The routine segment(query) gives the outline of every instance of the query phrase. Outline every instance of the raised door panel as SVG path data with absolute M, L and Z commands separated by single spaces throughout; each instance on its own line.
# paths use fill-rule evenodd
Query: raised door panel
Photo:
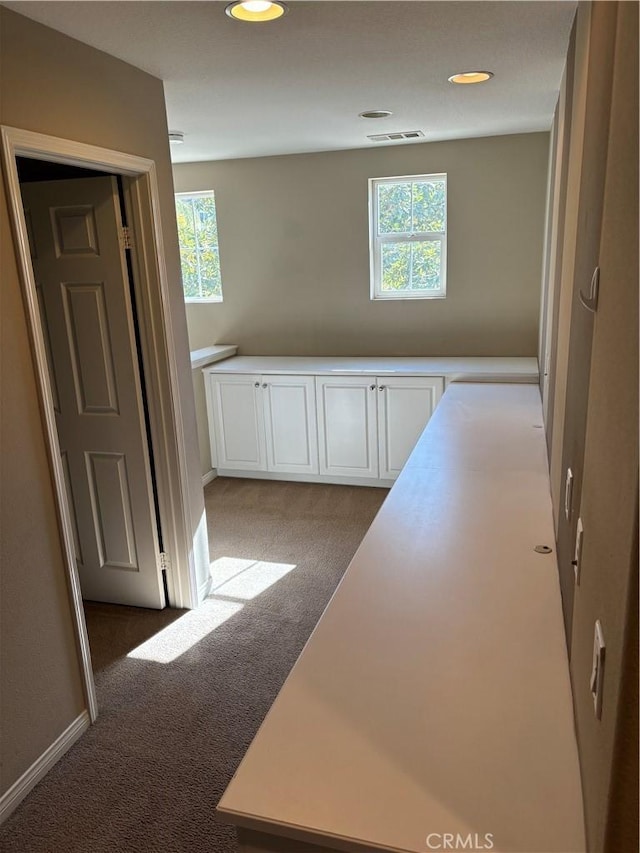
M 131 491 L 125 456 L 118 453 L 85 453 L 91 500 L 91 506 L 96 535 L 100 565 L 104 569 L 124 569 L 134 571 L 140 571 L 135 539 L 131 498 Z
M 215 424 L 215 434 L 218 469 L 257 471 L 266 470 L 266 459 L 261 381 L 259 376 L 247 375 L 211 376 L 211 384 Z
M 264 391 L 265 423 L 268 470 L 285 473 L 318 474 L 317 427 L 315 409 L 315 385 L 313 377 L 303 376 L 264 376 L 261 387 Z
M 79 414 L 119 414 L 111 336 L 108 325 L 103 282 L 97 283 L 63 283 L 62 287 L 67 345 L 71 358 L 76 401 Z
M 386 378 L 378 377 L 377 382 L 380 478 L 393 479 L 397 478 L 425 427 L 443 393 L 443 379 L 439 377 L 433 378 L 418 377 L 414 378 Z
M 322 378 L 318 377 L 317 384 L 319 452 L 320 474 L 336 476 L 372 478 L 378 478 L 378 467 L 375 382 L 372 378 L 360 377 L 340 377 Z

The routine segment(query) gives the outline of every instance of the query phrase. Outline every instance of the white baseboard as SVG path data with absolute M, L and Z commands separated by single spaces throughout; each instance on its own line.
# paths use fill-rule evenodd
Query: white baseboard
M 87 711 L 83 711 L 69 726 L 0 798 L 0 824 L 8 817 L 35 786 L 90 726 L 90 719 Z
M 218 474 L 216 469 L 212 469 L 202 476 L 202 483 L 203 487 L 217 478 Z

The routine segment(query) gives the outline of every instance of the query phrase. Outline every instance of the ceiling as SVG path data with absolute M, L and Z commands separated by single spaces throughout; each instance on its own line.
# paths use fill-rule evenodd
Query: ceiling
M 169 127 L 185 132 L 185 144 L 172 147 L 173 162 L 183 162 L 368 147 L 367 134 L 422 130 L 426 141 L 548 130 L 555 108 L 576 2 L 553 1 L 451 2 L 447 0 L 315 0 L 291 0 L 287 17 L 266 24 L 247 24 L 230 19 L 224 12 L 225 3 L 213 0 L 166 2 L 39 1 L 5 2 L 5 6 L 128 62 L 164 80 Z M 453 73 L 478 69 L 494 71 L 495 77 L 486 84 L 456 87 L 446 81 Z M 374 109 L 392 109 L 393 116 L 378 120 L 359 119 L 359 112 Z

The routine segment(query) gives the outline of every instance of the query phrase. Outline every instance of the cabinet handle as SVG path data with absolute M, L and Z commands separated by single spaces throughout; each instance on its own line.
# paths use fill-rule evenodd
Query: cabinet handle
M 370 390 L 372 391 L 376 390 L 376 386 L 377 385 L 373 384 L 371 385 L 370 386 Z
M 260 387 L 260 383 L 259 382 L 255 382 L 254 385 L 255 388 L 259 388 Z
M 386 386 L 385 385 L 381 385 L 378 390 L 380 391 L 384 391 L 386 388 Z
M 262 386 L 263 389 L 266 389 L 268 387 L 267 383 L 263 383 Z

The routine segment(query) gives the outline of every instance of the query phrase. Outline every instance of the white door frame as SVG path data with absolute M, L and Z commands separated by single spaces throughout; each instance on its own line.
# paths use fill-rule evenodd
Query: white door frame
M 20 156 L 119 174 L 127 177 L 125 194 L 136 244 L 133 254 L 134 279 L 145 378 L 147 385 L 149 412 L 164 549 L 169 557 L 171 568 L 167 573 L 170 606 L 188 608 L 198 605 L 196 562 L 200 547 L 193 541 L 203 525 L 194 526 L 191 512 L 188 468 L 169 295 L 168 276 L 165 263 L 156 168 L 153 160 L 90 145 L 10 127 L 2 126 L 2 155 L 8 198 L 24 300 L 44 424 L 44 434 L 52 476 L 88 709 L 92 722 L 97 718 L 97 703 L 79 579 L 76 565 L 72 525 L 60 455 L 51 387 L 25 219 L 23 212 L 16 158 Z

